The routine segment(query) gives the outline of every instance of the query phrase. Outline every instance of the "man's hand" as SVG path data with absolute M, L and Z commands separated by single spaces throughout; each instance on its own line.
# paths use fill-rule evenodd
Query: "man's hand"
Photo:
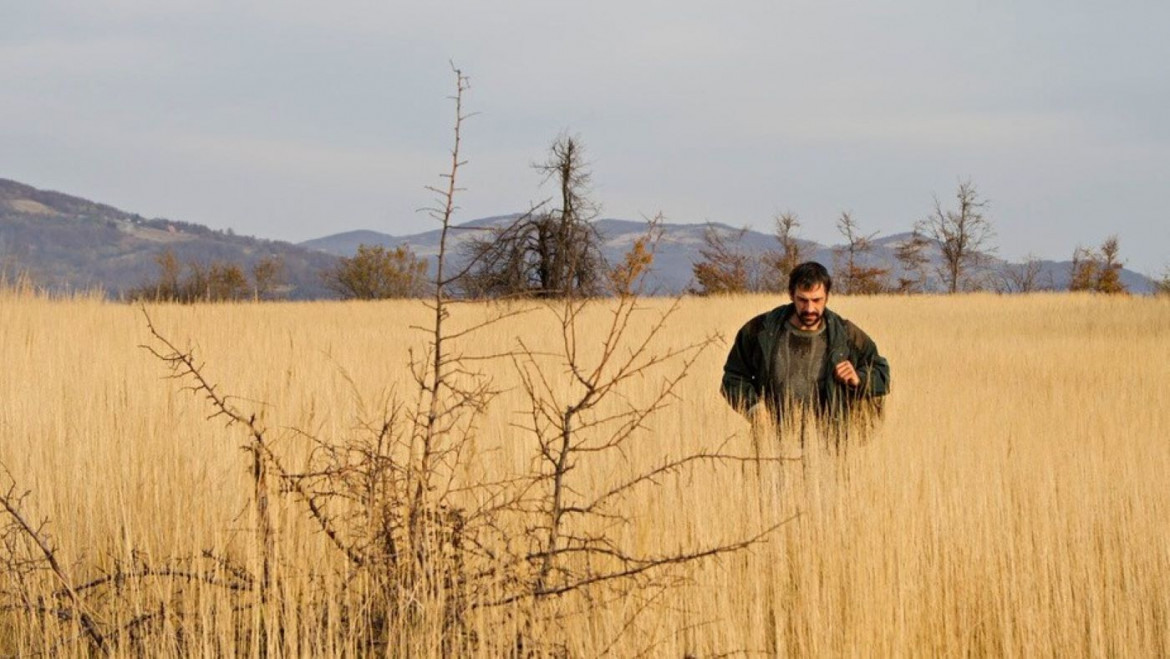
M 837 364 L 834 370 L 834 377 L 839 381 L 852 387 L 858 387 L 861 382 L 860 378 L 853 365 L 848 359 Z

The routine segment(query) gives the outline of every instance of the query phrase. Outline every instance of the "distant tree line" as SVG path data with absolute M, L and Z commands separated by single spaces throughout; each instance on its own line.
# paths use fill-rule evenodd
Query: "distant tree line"
M 996 249 L 992 223 L 985 213 L 989 205 L 970 180 L 960 182 L 955 194 L 955 207 L 945 207 L 936 197 L 931 213 L 915 224 L 908 237 L 893 246 L 894 263 L 881 261 L 873 255 L 873 240 L 877 234 L 864 232 L 851 212 L 843 212 L 835 224 L 844 242 L 833 250 L 834 290 L 854 295 L 923 293 L 935 288 L 947 293 L 988 290 L 1005 293 L 1023 293 L 1056 289 L 1051 277 L 1041 278 L 1041 261 L 1030 255 L 1023 264 L 1005 264 L 996 270 L 990 266 Z M 776 248 L 761 250 L 746 250 L 741 244 L 747 228 L 732 233 L 710 224 L 706 227 L 698 260 L 693 264 L 694 294 L 711 295 L 760 292 L 785 293 L 788 272 L 806 256 L 795 233 L 801 224 L 794 213 L 785 212 L 775 219 Z M 1129 292 L 1121 279 L 1122 264 L 1117 236 L 1109 236 L 1098 249 L 1075 248 L 1067 290 L 1116 294 Z M 1156 285 L 1156 292 L 1170 292 L 1170 269 Z
M 589 196 L 590 173 L 579 138 L 562 135 L 551 144 L 547 160 L 534 166 L 544 182 L 552 181 L 557 189 L 553 199 L 542 202 L 510 223 L 481 230 L 483 234 L 463 243 L 464 270 L 454 277 L 455 290 L 467 298 L 590 296 L 620 293 L 632 267 L 641 274 L 652 266 L 653 252 L 640 242 L 617 264 L 607 264 L 601 253 L 601 237 L 592 224 L 599 207 Z M 835 224 L 844 241 L 833 250 L 832 268 L 836 291 L 855 295 L 987 291 L 1022 293 L 1056 289 L 1051 273 L 1042 274 L 1041 261 L 1030 255 L 1024 263 L 993 266 L 995 231 L 986 213 L 989 203 L 969 180 L 958 183 L 952 207 L 935 199 L 928 215 L 914 224 L 908 236 L 893 247 L 893 262 L 885 262 L 874 255 L 875 232 L 866 232 L 851 212 L 842 212 Z M 801 220 L 790 210 L 774 218 L 775 248 L 754 251 L 741 245 L 748 229 L 729 230 L 708 223 L 693 271 L 692 295 L 716 295 L 760 292 L 785 293 L 788 272 L 811 255 L 798 236 Z M 344 259 L 326 276 L 331 288 L 346 298 L 373 299 L 424 295 L 425 263 L 404 246 L 389 250 L 362 245 L 352 259 Z M 1118 236 L 1111 236 L 1097 249 L 1078 247 L 1074 253 L 1067 290 L 1114 294 L 1128 292 L 1120 276 L 1122 265 Z M 1155 290 L 1170 293 L 1170 269 Z
M 280 257 L 265 257 L 256 262 L 247 272 L 242 264 L 219 261 L 208 263 L 192 260 L 182 264 L 172 250 L 168 249 L 154 257 L 159 271 L 155 280 L 129 290 L 126 294 L 127 298 L 134 301 L 151 301 L 189 303 L 279 299 L 281 295 L 282 278 L 284 266 Z
M 462 270 L 448 277 L 449 290 L 465 298 L 505 298 L 619 295 L 628 292 L 629 283 L 653 267 L 653 248 L 642 238 L 615 264 L 607 263 L 601 252 L 601 238 L 592 222 L 600 210 L 590 196 L 591 173 L 579 137 L 561 135 L 551 143 L 546 160 L 533 166 L 544 183 L 552 182 L 555 194 L 507 224 L 486 228 L 462 245 Z M 1056 289 L 1051 272 L 1042 273 L 1041 262 L 1031 255 L 1023 263 L 992 266 L 995 231 L 986 213 L 989 204 L 970 180 L 958 183 L 952 207 L 934 199 L 932 210 L 893 249 L 892 261 L 876 257 L 874 247 L 875 232 L 866 232 L 851 211 L 841 212 L 835 225 L 844 242 L 833 249 L 834 290 L 851 295 L 980 292 L 1024 293 Z M 808 244 L 798 237 L 801 220 L 789 210 L 774 218 L 775 247 L 762 250 L 743 247 L 747 228 L 733 231 L 708 223 L 693 271 L 692 295 L 719 295 L 761 292 L 784 294 L 789 271 L 810 256 Z M 281 264 L 277 258 L 260 260 L 248 272 L 240 264 L 181 262 L 168 250 L 157 257 L 158 278 L 129 292 L 131 298 L 182 302 L 279 299 Z M 394 248 L 362 244 L 352 257 L 343 257 L 320 275 L 325 286 L 343 299 L 369 300 L 419 297 L 433 293 L 426 261 L 404 244 Z M 1096 248 L 1077 247 L 1072 255 L 1067 290 L 1114 294 L 1129 292 L 1122 280 L 1119 238 L 1113 235 Z M 1170 268 L 1155 286 L 1156 293 L 1170 294 Z

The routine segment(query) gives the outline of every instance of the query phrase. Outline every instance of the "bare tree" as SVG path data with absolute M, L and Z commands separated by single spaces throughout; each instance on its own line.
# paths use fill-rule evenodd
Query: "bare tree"
M 1077 246 L 1074 250 L 1071 263 L 1068 290 L 1074 292 L 1095 290 L 1100 268 L 1100 257 L 1094 249 Z
M 884 292 L 887 288 L 885 281 L 889 269 L 867 265 L 865 262 L 872 249 L 872 239 L 877 235 L 877 231 L 867 235 L 862 233 L 858 224 L 850 212 L 843 212 L 837 223 L 838 230 L 846 240 L 845 245 L 834 250 L 834 258 L 841 286 L 841 292 L 848 294 L 874 294 Z
M 982 213 L 989 203 L 980 197 L 974 184 L 969 180 L 960 182 L 956 194 L 958 208 L 954 210 L 944 209 L 937 197 L 934 202 L 934 211 L 917 226 L 920 232 L 938 244 L 943 259 L 938 271 L 947 292 L 952 294 L 962 290 L 974 290 L 982 287 L 982 269 L 986 264 L 990 253 L 994 251 L 993 241 L 994 233 L 990 220 Z
M 251 268 L 254 287 L 254 295 L 256 300 L 264 300 L 273 299 L 279 296 L 278 289 L 281 285 L 284 266 L 283 260 L 278 256 L 268 256 L 255 263 Z
M 775 216 L 775 236 L 781 248 L 777 251 L 769 251 L 761 257 L 762 267 L 761 288 L 769 292 L 784 292 L 787 287 L 788 274 L 803 261 L 804 252 L 796 235 L 800 223 L 796 214 L 788 211 Z
M 584 158 L 584 150 L 579 138 L 562 135 L 551 144 L 549 155 L 544 163 L 537 165 L 537 170 L 544 174 L 545 180 L 553 180 L 559 187 L 561 207 L 549 215 L 550 222 L 538 241 L 541 259 L 540 269 L 545 291 L 557 291 L 562 295 L 572 293 L 595 294 L 598 281 L 600 261 L 595 231 L 588 223 L 596 217 L 598 208 L 587 196 L 591 179 L 591 173 Z
M 181 285 L 181 278 L 182 268 L 173 250 L 167 249 L 155 256 L 155 261 L 159 268 L 159 275 L 154 287 L 155 291 L 154 299 L 163 300 L 179 300 L 182 295 L 181 291 L 186 287 Z
M 746 227 L 737 231 L 730 237 L 714 225 L 709 222 L 704 229 L 703 239 L 704 245 L 700 250 L 700 260 L 693 264 L 693 272 L 696 283 L 693 292 L 703 295 L 736 294 L 752 291 L 752 258 L 739 247 L 739 242 L 747 231 Z
M 1029 254 L 1023 263 L 1006 263 L 1000 272 L 1001 280 L 999 288 L 1002 292 L 1011 293 L 1030 293 L 1052 287 L 1050 282 L 1047 286 L 1041 281 L 1042 263 L 1035 255 Z
M 908 237 L 895 247 L 895 257 L 901 266 L 903 273 L 898 279 L 897 292 L 906 294 L 923 292 L 927 278 L 926 268 L 930 260 L 927 251 L 931 243 L 916 227 Z
M 192 383 L 189 388 L 207 399 L 217 416 L 247 432 L 254 491 L 253 500 L 261 567 L 259 576 L 240 565 L 231 568 L 248 586 L 244 589 L 264 607 L 282 588 L 272 567 L 275 561 L 274 540 L 276 523 L 271 509 L 281 497 L 293 497 L 328 544 L 345 559 L 346 581 L 359 575 L 375 584 L 376 602 L 363 595 L 352 614 L 350 634 L 365 638 L 367 651 L 388 647 L 391 623 L 413 619 L 440 631 L 443 654 L 458 655 L 468 641 L 464 624 L 468 605 L 462 562 L 475 551 L 460 542 L 490 527 L 490 513 L 456 505 L 451 485 L 467 443 L 474 437 L 474 418 L 483 410 L 493 393 L 484 376 L 469 367 L 457 343 L 492 320 L 453 333 L 446 324 L 451 314 L 449 291 L 457 277 L 444 268 L 462 161 L 460 153 L 462 123 L 468 118 L 461 106 L 468 79 L 456 69 L 454 142 L 449 169 L 441 175 L 444 184 L 427 188 L 437 195 L 430 213 L 440 224 L 440 240 L 432 298 L 426 303 L 432 314 L 425 351 L 412 355 L 410 367 L 418 389 L 413 408 L 389 401 L 379 408 L 377 421 L 362 420 L 358 438 L 320 438 L 303 431 L 294 431 L 293 437 L 312 444 L 309 460 L 302 469 L 291 468 L 289 459 L 275 449 L 274 432 L 253 414 L 241 409 L 210 380 L 191 350 L 180 349 L 155 329 L 148 316 L 148 326 L 157 346 L 148 349 L 171 367 L 174 376 Z M 261 618 L 261 636 L 278 636 L 285 631 Z
M 601 293 L 605 283 L 605 265 L 600 250 L 600 238 L 591 222 L 597 216 L 597 207 L 588 197 L 591 176 L 579 138 L 561 135 L 551 144 L 547 160 L 534 166 L 546 180 L 556 182 L 560 204 L 554 210 L 542 210 L 543 203 L 504 227 L 491 231 L 490 235 L 468 241 L 464 250 L 471 267 L 459 286 L 471 297 L 527 296 L 546 297 L 583 294 L 594 295 Z
M 647 312 L 638 301 L 645 277 L 638 277 L 630 292 L 607 304 L 610 314 L 599 355 L 586 359 L 581 336 L 582 318 L 589 305 L 600 302 L 566 296 L 548 307 L 560 324 L 561 346 L 557 356 L 538 352 L 520 342 L 520 353 L 514 359 L 532 408 L 527 430 L 537 438 L 539 470 L 533 477 L 541 493 L 536 508 L 540 521 L 530 527 L 537 550 L 527 556 L 534 569 L 531 597 L 541 598 L 612 582 L 621 582 L 655 570 L 747 548 L 787 521 L 781 521 L 744 539 L 727 544 L 691 548 L 671 554 L 650 556 L 636 554 L 621 547 L 610 534 L 589 530 L 604 525 L 603 520 L 633 520 L 622 501 L 637 489 L 653 486 L 660 479 L 702 462 L 762 463 L 783 461 L 779 458 L 745 457 L 722 452 L 722 448 L 667 458 L 659 465 L 630 477 L 597 494 L 586 495 L 587 488 L 573 482 L 573 474 L 583 462 L 621 453 L 643 431 L 652 417 L 670 405 L 679 382 L 686 378 L 699 357 L 719 340 L 715 335 L 683 346 L 660 347 L 668 322 L 682 303 L 678 297 L 666 310 L 642 323 L 636 319 Z M 602 402 L 619 397 L 626 382 L 645 378 L 666 368 L 667 374 L 655 378 L 655 391 L 648 402 L 636 405 L 626 400 L 618 411 L 602 410 Z M 568 372 L 572 383 L 567 391 L 546 376 L 550 372 Z M 636 326 L 648 328 L 640 338 L 632 339 L 630 335 Z M 645 237 L 654 246 L 652 222 Z M 507 603 L 523 596 L 519 593 L 501 601 Z M 556 368 L 549 369 L 548 357 L 556 359 Z
M 191 301 L 200 301 L 215 302 L 245 300 L 250 296 L 250 287 L 243 269 L 238 263 L 214 262 L 206 266 L 194 261 L 189 264 L 190 274 L 186 283 L 188 290 L 185 298 Z
M 1163 269 L 1161 277 L 1154 282 L 1154 291 L 1155 295 L 1162 296 L 1170 295 L 1170 264 Z

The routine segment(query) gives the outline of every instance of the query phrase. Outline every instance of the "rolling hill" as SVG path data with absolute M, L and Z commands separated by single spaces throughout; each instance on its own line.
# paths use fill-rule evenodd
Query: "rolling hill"
M 337 257 L 289 243 L 236 235 L 194 224 L 160 218 L 149 219 L 113 207 L 66 194 L 41 190 L 10 180 L 0 179 L 0 272 L 10 277 L 27 275 L 35 285 L 53 293 L 98 290 L 115 299 L 157 277 L 155 258 L 169 248 L 181 262 L 213 263 L 222 262 L 242 264 L 246 269 L 266 257 L 278 257 L 283 264 L 281 293 L 290 299 L 310 299 L 334 296 L 322 284 L 318 273 L 336 263 Z

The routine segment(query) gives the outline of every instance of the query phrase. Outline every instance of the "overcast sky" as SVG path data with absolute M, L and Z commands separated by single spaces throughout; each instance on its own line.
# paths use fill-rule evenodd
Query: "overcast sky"
M 359 228 L 406 235 L 434 227 L 419 209 L 449 156 L 454 61 L 472 80 L 465 104 L 478 114 L 466 124 L 460 221 L 516 211 L 551 194 L 531 166 L 562 131 L 582 138 L 593 172 L 593 194 L 605 217 L 633 219 L 660 212 L 673 222 L 715 221 L 770 230 L 773 215 L 790 210 L 800 215 L 803 238 L 837 243 L 834 221 L 847 209 L 866 231 L 904 232 L 931 210 L 935 196 L 949 206 L 959 180 L 971 179 L 988 202 L 1001 256 L 1067 259 L 1076 245 L 1095 245 L 1116 232 L 1129 268 L 1154 275 L 1170 264 L 1170 70 L 1170 4 L 1161 2 L 787 1 L 702 2 L 690 0 L 569 3 L 544 0 L 389 2 L 52 1 L 0 0 L 0 176 L 110 204 L 126 210 L 293 242 Z

